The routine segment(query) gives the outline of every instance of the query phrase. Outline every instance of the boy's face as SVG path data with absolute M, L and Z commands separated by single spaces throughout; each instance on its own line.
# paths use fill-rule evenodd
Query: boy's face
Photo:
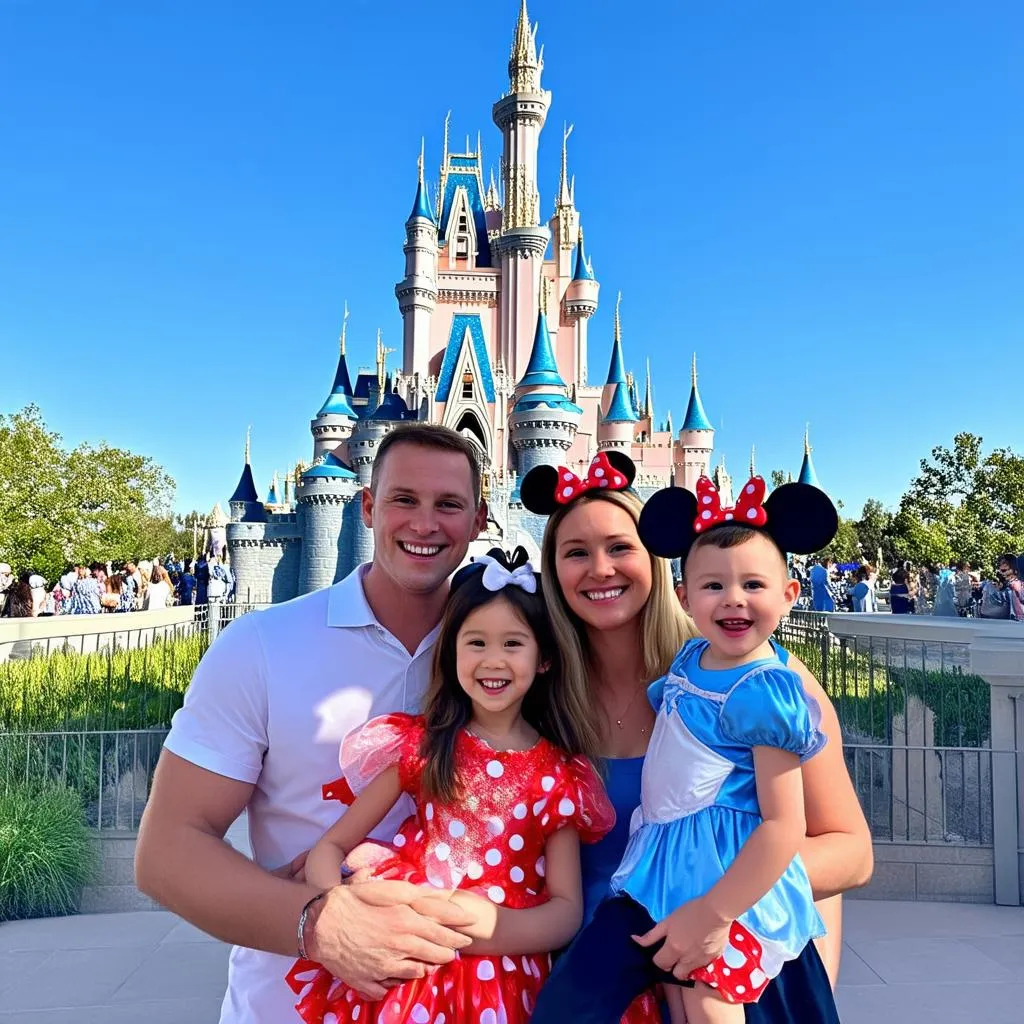
M 799 582 L 788 578 L 785 563 L 772 541 L 760 534 L 754 534 L 748 541 L 730 548 L 718 548 L 709 544 L 698 547 L 687 559 L 681 593 L 684 608 L 689 612 L 702 635 L 709 640 L 724 660 L 741 664 L 770 638 L 782 617 L 787 614 L 799 595 Z

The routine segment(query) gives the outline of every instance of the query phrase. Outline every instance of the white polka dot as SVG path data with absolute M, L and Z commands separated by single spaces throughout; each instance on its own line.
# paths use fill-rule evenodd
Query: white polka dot
M 518 851 L 522 849 L 524 845 L 524 840 L 522 836 L 518 834 L 513 834 L 509 839 L 509 847 L 514 851 Z
M 552 776 L 544 776 L 541 780 L 541 786 L 544 792 L 550 792 L 556 782 Z
M 747 510 L 746 515 L 748 519 L 753 519 L 757 517 L 757 508 L 751 508 Z
M 547 801 L 546 799 L 541 799 L 534 803 L 533 808 L 533 812 L 534 816 L 539 815 L 546 805 Z
M 423 834 L 424 834 L 422 830 L 418 830 L 415 836 L 415 841 L 419 841 L 423 838 Z
M 400 1013 L 402 1008 L 401 1003 L 396 1000 L 393 1004 L 393 1012 L 396 1014 Z
M 711 519 L 713 513 L 709 510 L 705 509 L 701 514 L 701 518 L 706 521 Z
M 605 472 L 603 468 L 598 467 L 593 470 L 595 477 L 600 478 L 604 476 Z
M 531 1001 L 528 993 L 524 990 L 521 994 L 522 998 L 522 1002 L 525 1010 L 527 1014 L 531 1013 Z
M 568 816 L 574 813 L 576 809 L 575 805 L 572 800 L 566 798 L 562 798 L 559 803 L 558 808 L 558 812 L 563 816 Z
M 491 777 L 496 779 L 501 777 L 504 772 L 504 768 L 502 764 L 496 760 L 492 760 L 487 763 L 486 768 L 487 774 Z
M 733 968 L 739 968 L 743 966 L 746 961 L 746 956 L 741 952 L 730 945 L 727 945 L 722 955 L 726 963 Z
M 739 984 L 735 986 L 735 992 L 739 995 L 743 995 L 746 991 L 745 985 L 739 985 Z
M 748 483 L 744 491 L 748 494 L 754 494 L 755 488 L 753 484 Z
M 435 888 L 447 888 L 447 887 L 444 881 L 440 876 L 428 872 L 426 877 L 428 882 Z
M 425 808 L 425 815 L 428 821 L 433 819 L 434 815 L 434 809 L 432 803 L 428 802 Z
M 573 488 L 570 486 L 566 486 L 568 487 L 563 488 L 562 493 L 563 497 L 569 498 L 573 493 Z
M 598 483 L 600 487 L 604 488 L 608 487 L 609 483 L 608 479 L 599 479 Z
M 767 979 L 767 975 L 763 971 L 758 968 L 754 968 L 751 972 L 749 977 L 752 987 L 756 988 L 761 986 Z
M 550 814 L 545 813 L 541 819 L 541 825 L 546 826 L 550 820 Z
M 471 880 L 477 880 L 482 876 L 483 872 L 482 866 L 475 862 L 471 862 L 467 865 L 466 874 Z
M 519 867 L 517 866 L 510 869 L 509 876 L 512 881 L 516 883 L 521 883 L 525 877 L 525 872 Z
M 563 480 L 567 482 L 571 481 L 573 476 L 571 472 L 567 470 L 563 475 Z
M 464 824 L 458 820 L 454 820 L 450 822 L 448 829 L 450 836 L 454 838 L 459 838 L 465 834 L 466 829 Z
M 393 841 L 393 845 L 399 848 L 405 845 L 406 839 L 403 834 L 399 833 L 394 836 Z
M 513 809 L 513 816 L 517 819 L 524 819 L 527 815 L 527 806 L 523 803 L 518 803 Z
M 731 970 L 728 966 L 724 967 L 723 968 L 722 972 L 724 976 L 728 976 L 731 975 Z
M 418 1003 L 412 1007 L 410 1014 L 410 1019 L 418 1024 L 427 1024 L 431 1018 L 424 1004 Z
M 437 859 L 441 861 L 447 860 L 451 853 L 451 849 L 448 844 L 442 842 L 437 845 L 434 852 Z
M 517 969 L 515 963 L 507 956 L 502 956 L 501 962 L 504 970 L 507 972 L 513 972 Z
M 338 1024 L 339 1019 L 337 1015 L 332 1012 L 324 1014 L 323 1020 L 323 1024 Z
M 505 899 L 505 892 L 500 886 L 490 886 L 487 891 L 487 895 L 490 900 L 495 903 L 502 903 Z
M 539 876 L 544 877 L 545 873 L 545 859 L 542 855 L 536 862 L 535 867 L 536 872 Z
M 730 941 L 736 944 L 740 944 L 744 941 L 744 937 L 743 933 L 738 931 L 734 931 L 730 936 Z
M 708 505 L 712 503 L 712 499 L 710 495 L 705 495 L 702 499 L 702 504 Z
M 488 865 L 495 866 L 501 862 L 501 854 L 497 849 L 491 848 L 485 852 L 485 860 Z
M 355 1005 L 352 1010 L 352 1021 L 358 1021 L 360 1016 L 362 1007 L 359 1005 Z M 325 1015 L 325 1020 L 324 1024 L 328 1024 L 327 1020 Z
M 442 1012 L 435 1017 L 434 1024 L 445 1024 L 446 1020 L 446 1015 Z M 436 987 L 434 993 L 436 996 Z
M 479 1020 L 480 1024 L 498 1024 L 498 1018 L 496 1012 L 491 1008 L 487 1008 L 481 1012 Z
M 528 975 L 532 973 L 531 970 L 529 961 L 527 957 L 523 956 L 521 960 L 524 972 Z
M 725 515 L 725 519 L 728 520 L 733 520 L 734 516 L 732 512 L 727 512 Z
M 495 976 L 495 970 L 492 962 L 488 959 L 481 959 L 478 963 L 476 973 L 478 978 L 482 981 L 487 981 L 492 980 Z
M 505 827 L 503 821 L 499 818 L 495 816 L 490 816 L 487 821 L 487 830 L 493 837 L 503 833 Z

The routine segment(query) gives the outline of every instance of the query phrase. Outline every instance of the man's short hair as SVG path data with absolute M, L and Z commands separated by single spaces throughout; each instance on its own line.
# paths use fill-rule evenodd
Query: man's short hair
M 448 427 L 424 423 L 411 423 L 398 426 L 385 435 L 378 446 L 371 472 L 370 493 L 375 494 L 381 468 L 389 450 L 399 444 L 415 445 L 432 450 L 458 453 L 465 456 L 469 464 L 474 503 L 479 504 L 481 497 L 481 472 L 476 448 L 472 442 Z

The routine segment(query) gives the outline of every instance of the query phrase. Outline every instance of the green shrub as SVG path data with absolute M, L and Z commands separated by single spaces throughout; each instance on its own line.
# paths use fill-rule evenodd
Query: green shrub
M 12 787 L 0 794 L 0 921 L 69 914 L 77 911 L 82 888 L 94 876 L 97 855 L 90 832 L 85 824 L 80 796 L 70 789 L 24 784 Z

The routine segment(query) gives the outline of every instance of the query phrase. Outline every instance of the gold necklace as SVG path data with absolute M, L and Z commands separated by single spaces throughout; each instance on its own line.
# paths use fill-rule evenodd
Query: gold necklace
M 615 723 L 620 731 L 624 730 L 623 720 L 628 714 L 635 703 L 638 696 L 645 688 L 642 687 L 636 690 L 619 715 L 614 718 Z M 647 727 L 640 727 L 640 735 L 646 735 Z

